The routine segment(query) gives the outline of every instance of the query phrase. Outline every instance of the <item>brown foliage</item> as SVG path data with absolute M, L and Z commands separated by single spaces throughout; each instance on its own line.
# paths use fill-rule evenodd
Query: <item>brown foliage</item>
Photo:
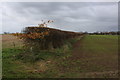
M 39 25 L 39 27 L 26 27 L 23 32 L 24 33 L 20 33 L 12 34 L 16 36 L 17 36 L 25 41 L 24 42 L 26 48 L 34 50 L 38 50 L 38 51 L 42 49 L 46 49 L 57 48 L 61 47 L 64 43 L 65 41 L 66 40 L 70 38 L 73 38 L 77 36 L 81 35 L 83 34 L 73 32 L 65 31 L 60 30 L 46 27 L 44 27 L 45 21 L 44 23 Z M 50 23 L 54 21 L 50 21 L 50 20 L 46 23 Z

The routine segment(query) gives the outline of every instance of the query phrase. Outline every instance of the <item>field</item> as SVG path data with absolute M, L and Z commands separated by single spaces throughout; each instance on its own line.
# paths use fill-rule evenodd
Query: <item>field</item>
M 9 35 L 3 35 L 2 45 L 3 45 L 2 53 L 3 63 L 3 78 L 100 78 L 111 78 L 118 77 L 118 36 L 114 35 L 86 35 L 83 37 L 79 37 L 72 39 L 67 40 L 66 44 L 61 48 L 59 49 L 55 49 L 55 51 L 45 51 L 41 52 L 41 55 L 38 55 L 38 58 L 42 56 L 43 59 L 32 63 L 26 61 L 25 63 L 23 60 L 16 58 L 16 55 L 23 52 L 22 45 L 22 41 L 18 40 L 15 36 Z

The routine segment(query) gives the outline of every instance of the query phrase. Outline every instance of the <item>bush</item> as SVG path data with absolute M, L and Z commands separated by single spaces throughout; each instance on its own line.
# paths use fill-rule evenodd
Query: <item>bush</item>
M 39 55 L 37 54 L 41 55 L 43 54 L 39 54 L 42 52 L 40 51 L 47 50 L 53 50 L 59 48 L 61 48 L 68 39 L 73 38 L 77 36 L 83 35 L 84 34 L 67 31 L 64 31 L 56 29 L 46 27 L 45 28 L 43 24 L 40 24 L 38 28 L 37 26 L 35 27 L 27 27 L 24 29 L 22 33 L 18 33 L 12 34 L 16 36 L 17 36 L 24 41 L 24 48 L 25 52 L 23 56 L 23 54 L 17 55 L 21 58 L 22 56 L 22 58 L 26 58 L 27 55 L 29 58 L 33 58 L 33 62 L 34 61 L 39 58 L 35 57 Z M 44 52 L 42 53 L 46 54 L 48 53 Z
M 47 50 L 56 48 L 60 48 L 64 43 L 64 41 L 70 38 L 72 38 L 80 35 L 82 34 L 72 32 L 64 31 L 59 30 L 45 27 L 26 27 L 23 32 L 24 33 L 17 33 L 13 35 L 17 35 L 19 37 L 24 40 L 25 48 L 28 50 L 32 51 Z

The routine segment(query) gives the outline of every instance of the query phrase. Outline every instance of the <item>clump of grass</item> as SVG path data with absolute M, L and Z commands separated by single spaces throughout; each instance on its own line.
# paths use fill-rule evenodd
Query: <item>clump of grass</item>
M 72 44 L 78 40 L 78 38 L 73 38 L 75 39 L 71 39 L 64 41 L 65 44 L 59 48 L 54 49 L 50 50 L 36 50 L 36 49 L 32 51 L 25 50 L 22 52 L 16 55 L 16 59 L 19 59 L 24 61 L 25 62 L 32 62 L 33 63 L 37 61 L 44 60 L 48 60 L 52 58 L 53 59 L 64 57 L 69 57 L 71 54 L 70 53 L 72 49 Z

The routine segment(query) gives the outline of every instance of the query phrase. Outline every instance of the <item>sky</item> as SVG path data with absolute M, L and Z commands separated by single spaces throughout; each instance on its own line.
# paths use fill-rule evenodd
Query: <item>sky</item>
M 2 5 L 2 11 L 0 11 L 2 15 L 2 32 L 12 32 L 10 33 L 17 32 L 21 32 L 25 27 L 32 26 L 36 26 L 41 23 L 41 20 L 47 21 L 48 20 L 53 20 L 54 22 L 55 23 L 48 24 L 48 27 L 64 30 L 69 31 L 79 32 L 83 32 L 87 31 L 87 32 L 106 31 L 117 31 L 118 29 L 118 3 L 116 2 L 3 2 Z

